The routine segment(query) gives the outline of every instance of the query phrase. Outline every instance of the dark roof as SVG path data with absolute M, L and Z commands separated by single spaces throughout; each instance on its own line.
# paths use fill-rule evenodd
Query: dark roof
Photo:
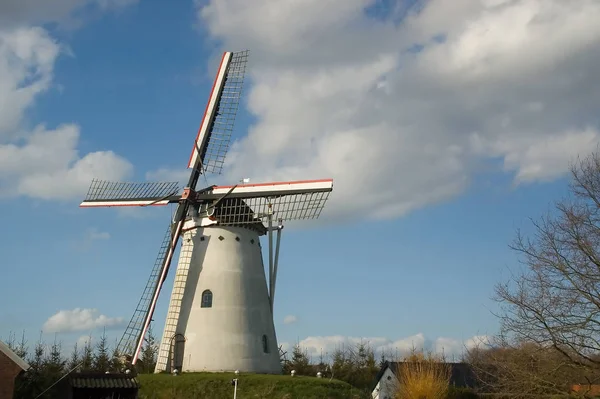
M 467 363 L 445 363 L 450 366 L 451 374 L 449 383 L 453 386 L 467 388 L 473 388 L 477 386 L 477 379 L 471 366 Z M 401 365 L 408 362 L 392 362 L 386 361 L 377 374 L 375 381 L 371 390 L 373 390 L 382 377 L 386 369 L 389 367 L 394 374 L 394 375 L 398 376 L 398 370 Z
M 72 388 L 95 389 L 139 389 L 139 384 L 137 378 L 128 374 L 120 373 L 112 373 L 108 374 L 100 373 L 74 373 L 69 378 L 69 383 Z

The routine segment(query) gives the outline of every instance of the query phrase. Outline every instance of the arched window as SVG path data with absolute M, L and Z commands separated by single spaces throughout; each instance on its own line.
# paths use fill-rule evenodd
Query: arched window
M 210 290 L 204 290 L 202 294 L 201 307 L 204 308 L 208 308 L 212 307 L 213 294 L 212 293 Z
M 268 342 L 267 336 L 265 335 L 262 336 L 262 340 L 263 352 L 265 353 L 269 353 Z

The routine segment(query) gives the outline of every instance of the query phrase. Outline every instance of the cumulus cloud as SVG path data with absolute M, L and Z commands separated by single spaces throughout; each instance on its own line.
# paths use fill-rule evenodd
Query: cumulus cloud
M 77 124 L 70 123 L 51 128 L 41 124 L 30 130 L 25 127 L 24 116 L 27 110 L 34 105 L 37 97 L 51 88 L 54 66 L 62 48 L 44 29 L 37 27 L 20 27 L 9 31 L 0 30 L 0 196 L 26 196 L 44 199 L 66 199 L 84 195 L 93 177 L 104 179 L 124 179 L 132 173 L 132 165 L 126 160 L 111 151 L 98 151 L 80 155 L 78 151 L 80 128 Z
M 95 242 L 100 241 L 104 241 L 108 240 L 112 237 L 109 232 L 101 231 L 94 227 L 86 229 L 81 238 L 79 238 L 73 242 L 73 245 L 76 250 L 82 251 L 86 251 L 90 249 Z
M 379 0 L 281 1 L 210 0 L 196 3 L 198 18 L 210 35 L 230 50 L 248 48 L 252 51 L 247 107 L 256 119 L 246 135 L 234 143 L 227 160 L 228 177 L 249 176 L 255 181 L 334 177 L 336 189 L 325 217 L 359 214 L 376 218 L 400 216 L 412 210 L 459 195 L 469 186 L 473 174 L 500 161 L 500 171 L 512 174 L 516 185 L 559 178 L 565 174 L 569 161 L 596 148 L 600 141 L 597 105 L 600 101 L 600 82 L 596 77 L 600 62 L 600 3 L 594 0 L 582 0 L 574 4 L 560 0 L 525 0 L 509 1 L 469 0 L 417 2 L 415 7 L 406 11 L 401 0 L 388 2 L 390 12 L 375 18 L 368 11 L 379 4 Z
M 99 231 L 95 228 L 91 228 L 86 231 L 86 238 L 92 241 L 97 240 L 106 240 L 110 238 L 110 234 L 107 232 L 103 232 Z
M 283 323 L 287 325 L 296 323 L 297 321 L 297 317 L 294 315 L 288 315 L 284 317 L 283 322 Z
M 446 356 L 447 359 L 459 359 L 466 350 L 487 345 L 490 341 L 490 337 L 486 335 L 477 335 L 463 341 L 455 338 L 439 337 L 433 340 L 426 338 L 424 334 L 420 333 L 408 337 L 395 339 L 384 337 L 356 337 L 339 335 L 329 336 L 310 336 L 298 342 L 299 346 L 306 351 L 308 355 L 314 359 L 321 356 L 330 357 L 336 350 L 354 348 L 359 344 L 366 344 L 378 355 L 384 354 L 387 358 L 401 358 L 409 354 L 413 349 L 429 351 Z M 289 352 L 296 343 L 282 342 L 282 349 Z
M 114 10 L 137 3 L 140 0 L 54 0 L 50 2 L 46 0 L 2 0 L 0 3 L 0 26 L 8 28 L 25 25 L 52 22 L 67 23 L 72 25 L 85 9 L 90 7 L 102 10 Z
M 60 46 L 44 29 L 36 27 L 23 27 L 10 31 L 0 31 L 0 139 L 14 136 L 27 108 L 33 104 L 35 97 L 49 88 L 52 79 L 54 64 L 60 52 Z
M 61 310 L 49 318 L 43 325 L 43 330 L 49 333 L 83 331 L 88 331 L 100 328 L 106 328 L 108 329 L 121 327 L 123 323 L 123 317 L 109 317 L 99 313 L 98 309 L 90 309 L 77 308 L 70 310 Z
M 186 185 L 189 179 L 191 171 L 186 168 L 177 169 L 163 168 L 159 168 L 159 169 L 152 171 L 147 172 L 145 176 L 147 180 L 152 181 L 177 182 L 179 182 L 182 187 Z
M 122 180 L 132 173 L 133 167 L 127 160 L 110 151 L 100 151 L 88 153 L 81 158 L 78 154 L 77 145 L 79 140 L 80 130 L 77 125 L 70 124 L 60 126 L 52 130 L 47 130 L 43 126 L 39 126 L 25 139 L 23 144 L 0 144 L 0 196 L 25 196 L 50 200 L 78 197 L 83 198 L 93 178 L 112 180 Z

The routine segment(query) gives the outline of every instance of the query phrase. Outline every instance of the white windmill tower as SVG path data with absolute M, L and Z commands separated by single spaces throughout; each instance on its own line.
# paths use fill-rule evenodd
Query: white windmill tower
M 281 373 L 279 351 L 273 320 L 273 312 L 280 239 L 284 221 L 318 217 L 333 187 L 332 179 L 221 186 L 211 186 L 197 190 L 196 186 L 200 175 L 207 172 L 220 173 L 228 150 L 243 83 L 248 51 L 224 53 L 188 165 L 191 173 L 187 186 L 181 191 L 177 182 L 163 183 L 117 183 L 94 180 L 81 207 L 141 206 L 178 204 L 173 220 L 168 229 L 150 277 L 136 309 L 117 348 L 122 355 L 130 356 L 132 364 L 136 363 L 180 236 L 183 241 L 155 371 L 239 371 L 261 373 Z M 268 236 L 269 270 L 268 287 L 263 264 L 260 238 L 263 234 Z

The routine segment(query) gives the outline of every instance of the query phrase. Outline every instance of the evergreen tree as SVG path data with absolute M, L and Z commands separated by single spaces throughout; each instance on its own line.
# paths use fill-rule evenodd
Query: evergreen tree
M 85 343 L 82 354 L 81 361 L 81 365 L 78 371 L 82 372 L 91 371 L 93 368 L 94 358 L 93 354 L 92 343 L 91 344 L 92 339 L 91 334 Z
M 18 397 L 25 398 L 34 398 L 41 394 L 46 387 L 46 381 L 44 369 L 45 362 L 46 348 L 42 339 L 42 335 L 40 332 L 40 339 L 36 344 L 33 351 L 28 360 L 28 362 L 31 368 L 26 374 L 25 380 L 21 382 L 18 387 Z M 46 394 L 44 397 L 49 398 Z
M 67 368 L 70 372 L 72 370 L 74 371 L 78 371 L 73 369 L 77 367 L 81 361 L 82 360 L 79 354 L 78 346 L 77 341 L 74 345 L 69 361 L 67 363 Z
M 325 361 L 324 355 L 322 349 L 321 350 L 319 357 L 319 361 L 315 368 L 316 370 L 314 371 L 319 372 L 321 372 L 323 376 L 330 376 L 331 374 L 331 369 L 329 365 Z
M 42 339 L 42 335 L 40 332 L 40 340 L 36 344 L 34 348 L 34 352 L 29 362 L 30 366 L 35 370 L 41 371 L 44 364 L 44 359 L 46 350 L 45 345 Z
M 340 380 L 347 382 L 351 379 L 352 363 L 344 346 L 335 350 L 332 355 L 332 364 L 331 368 L 333 377 Z
M 55 398 L 60 396 L 60 392 L 57 390 L 61 387 L 54 385 L 63 375 L 66 362 L 63 358 L 61 353 L 62 345 L 59 341 L 57 341 L 55 336 L 54 342 L 50 347 L 50 351 L 44 359 L 43 367 L 41 372 L 40 381 L 41 381 L 40 388 L 45 392 L 42 398 Z
M 109 370 L 112 372 L 121 372 L 124 366 L 122 361 L 121 358 L 120 354 L 117 349 L 117 343 L 115 342 L 114 348 L 112 353 L 111 356 Z
M 379 368 L 381 369 L 385 364 L 387 360 L 385 356 L 385 352 L 382 350 L 380 359 L 379 364 Z
M 56 340 L 56 335 L 54 341 L 50 348 L 50 352 L 44 363 L 45 372 L 53 376 L 60 376 L 64 370 L 67 362 L 63 359 L 61 354 L 62 344 Z
M 28 354 L 28 349 L 27 342 L 25 338 L 25 330 L 22 333 L 21 341 L 17 344 L 15 335 L 11 332 L 8 339 L 7 344 L 12 351 L 18 356 L 22 359 L 26 359 Z
M 35 381 L 30 377 L 35 373 L 32 369 L 31 372 L 26 373 L 25 375 L 21 377 L 16 379 L 15 384 L 14 399 L 25 399 L 29 398 L 34 397 L 33 392 L 35 386 L 34 383 Z M 14 345 L 14 339 L 13 337 L 13 346 L 10 348 L 22 359 L 27 360 L 31 358 L 29 355 L 29 348 L 26 341 L 25 336 L 25 331 L 23 331 L 20 343 Z
M 21 340 L 15 349 L 15 353 L 22 359 L 26 358 L 28 354 L 28 349 L 27 342 L 25 338 L 25 331 L 23 331 L 22 334 Z
M 96 353 L 93 359 L 93 370 L 100 372 L 104 372 L 109 371 L 110 365 L 110 359 L 105 329 L 96 346 Z
M 333 357 L 332 371 L 334 378 L 344 381 L 362 390 L 368 390 L 379 369 L 375 357 L 373 350 L 365 342 L 360 342 L 355 347 L 338 349 L 334 352 Z
M 148 330 L 147 336 L 145 340 L 143 350 L 142 348 L 141 361 L 142 365 L 141 370 L 142 373 L 153 373 L 156 365 L 158 350 L 158 346 L 155 338 L 153 334 L 151 325 Z
M 293 348 L 292 357 L 289 366 L 291 370 L 295 370 L 298 375 L 307 375 L 312 376 L 316 373 L 311 365 L 307 353 L 300 346 L 298 342 Z
M 374 353 L 371 347 L 363 342 L 360 342 L 357 346 L 357 358 L 355 362 L 356 367 L 353 378 L 353 385 L 359 388 L 365 389 L 369 388 L 379 369 L 375 357 Z

